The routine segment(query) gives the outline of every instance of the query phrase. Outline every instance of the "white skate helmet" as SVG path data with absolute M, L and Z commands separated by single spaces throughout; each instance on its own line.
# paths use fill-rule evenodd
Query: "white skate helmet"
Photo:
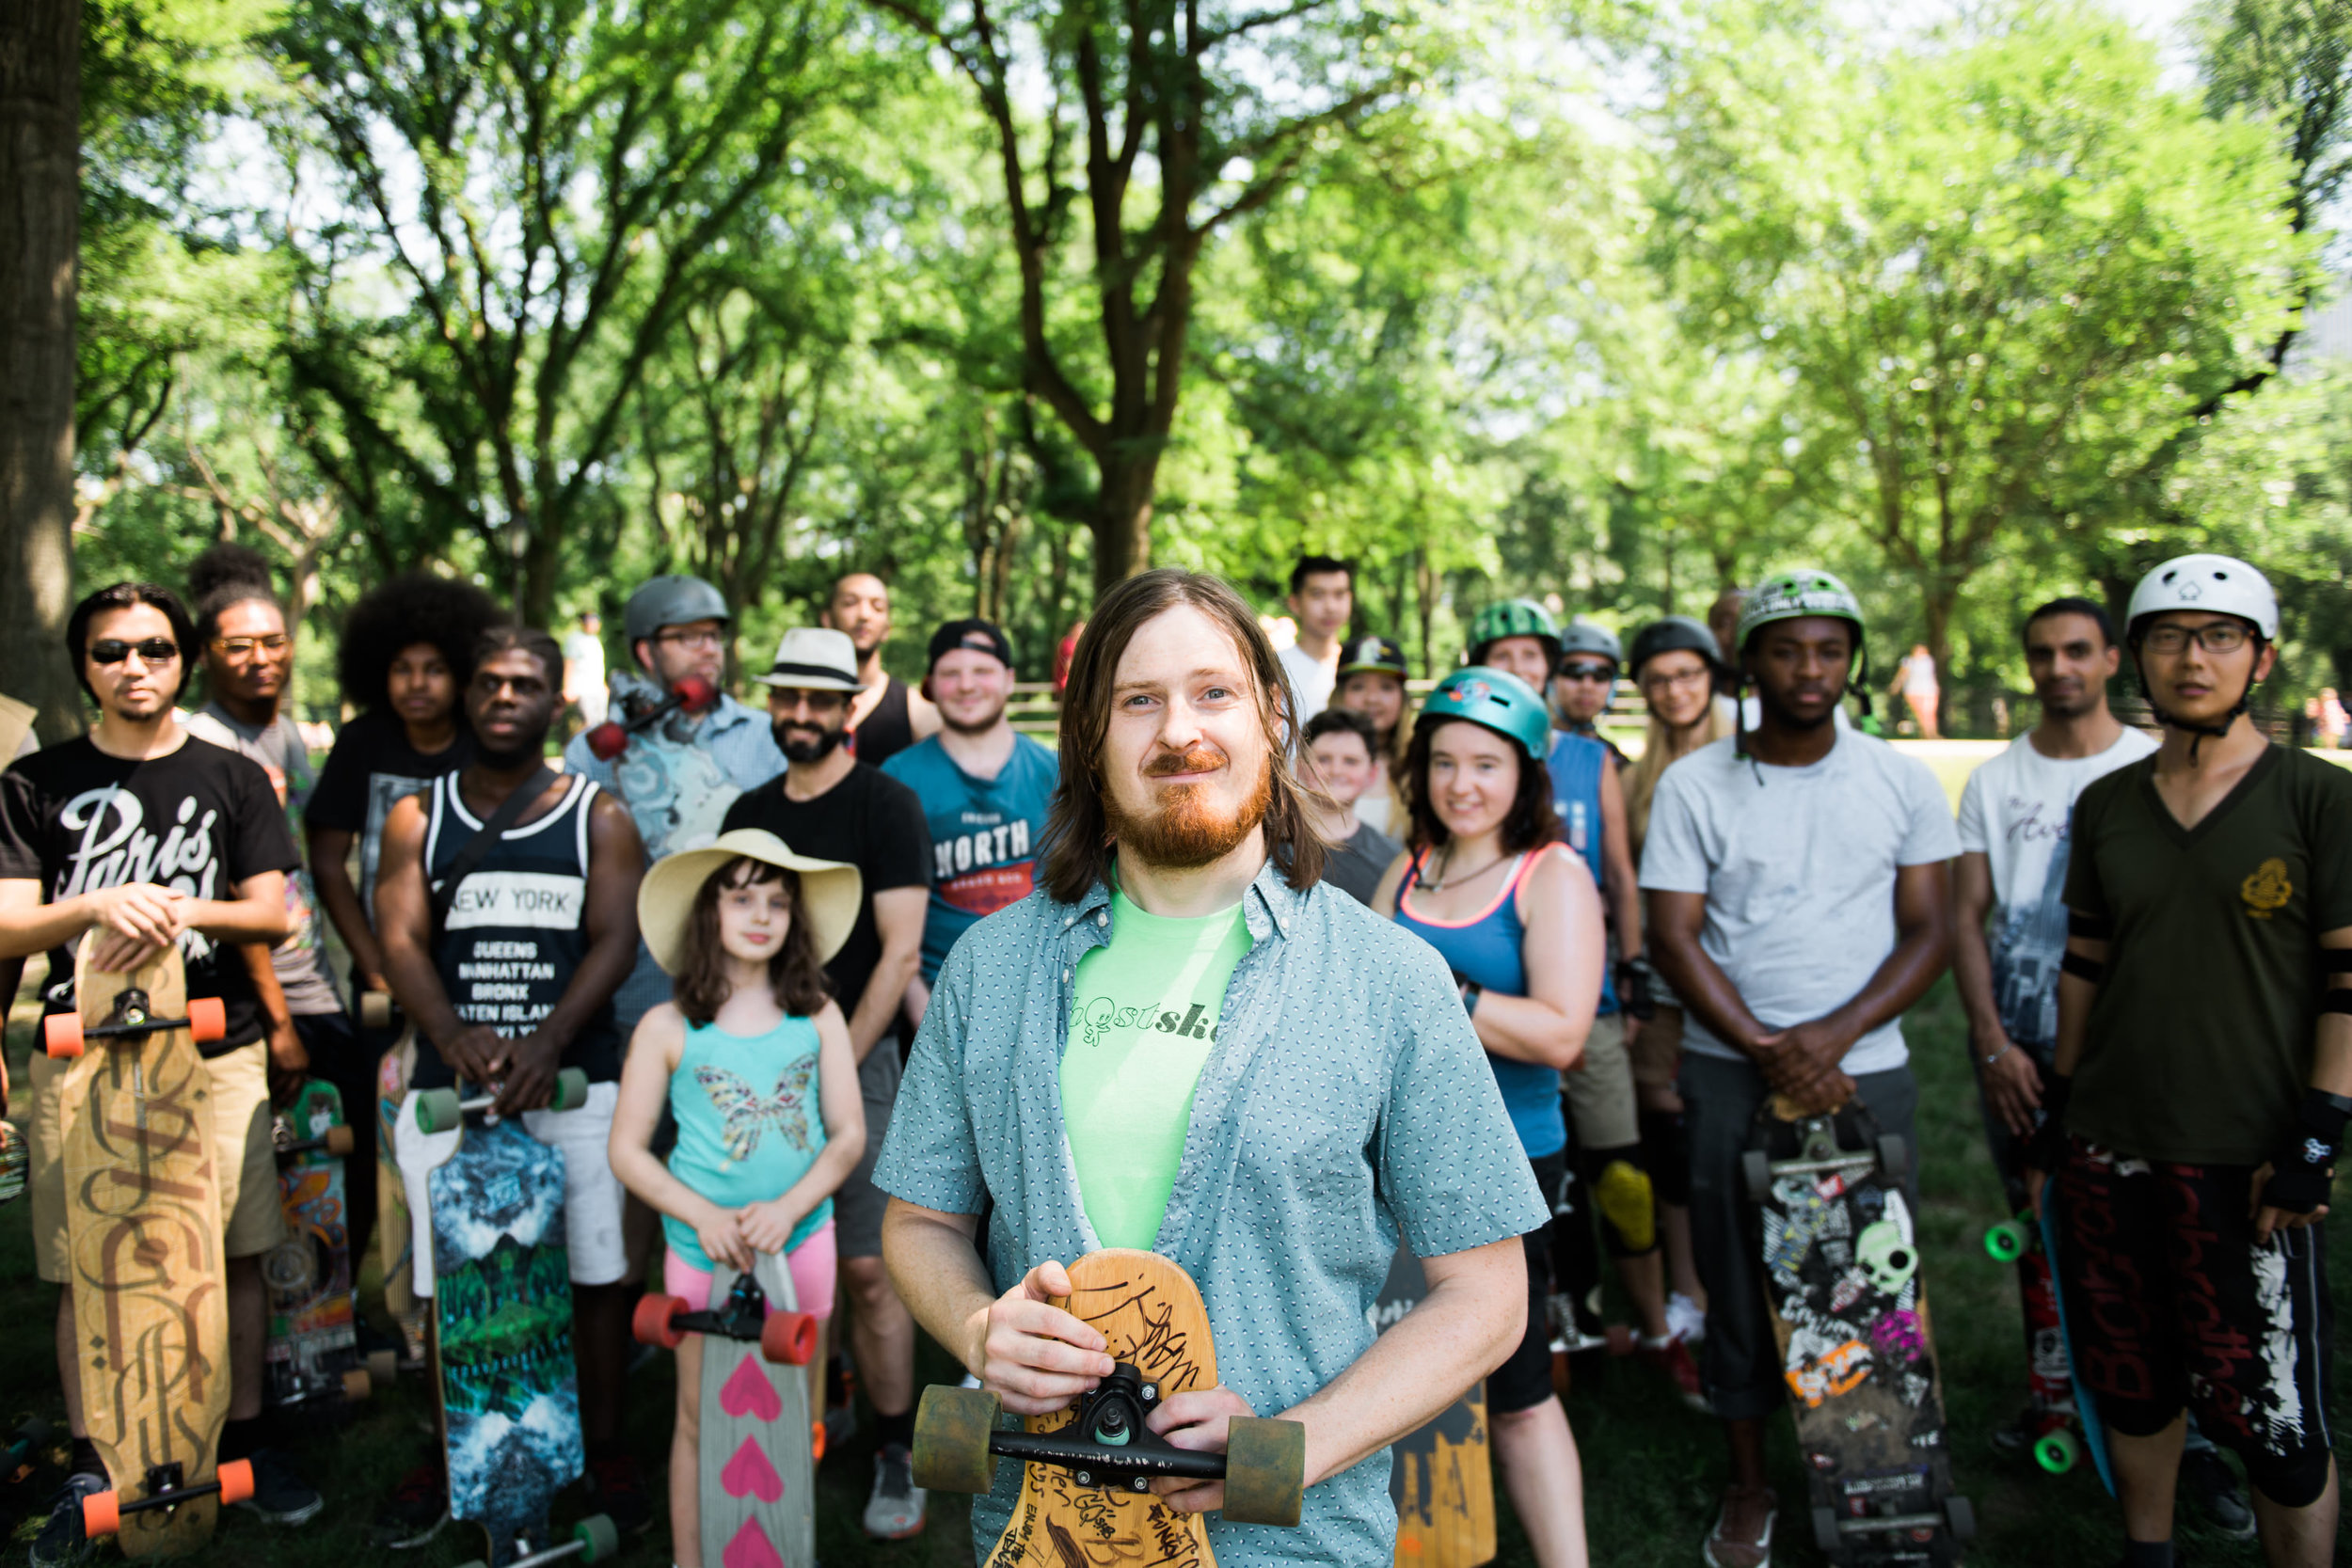
M 2145 618 L 2169 610 L 2191 610 L 2231 614 L 2250 622 L 2265 641 L 2276 642 L 2279 624 L 2278 602 L 2272 587 L 2259 571 L 2232 557 L 2201 553 L 2180 556 L 2158 565 L 2141 579 L 2130 598 L 2126 620 L 2127 641 L 2139 637 Z

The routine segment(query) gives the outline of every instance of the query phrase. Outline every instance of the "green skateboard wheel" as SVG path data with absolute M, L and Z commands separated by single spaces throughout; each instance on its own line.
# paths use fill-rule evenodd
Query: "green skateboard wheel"
M 928 1490 L 980 1494 L 992 1490 L 997 1457 L 990 1451 L 989 1442 L 1002 1407 L 997 1397 L 987 1390 L 934 1386 L 926 1388 L 919 1402 L 912 1456 L 914 1483 Z
M 2045 1433 L 2034 1443 L 2032 1451 L 2037 1464 L 2046 1472 L 2053 1475 L 2066 1474 L 2079 1463 L 2082 1449 L 2072 1432 L 2060 1427 Z
M 619 1548 L 617 1530 L 608 1515 L 596 1514 L 581 1520 L 574 1527 L 573 1539 L 580 1544 L 581 1560 L 591 1563 L 599 1562 L 617 1555 Z
M 2013 1219 L 1998 1223 L 1988 1228 L 1983 1237 L 1984 1249 L 1995 1261 L 2013 1262 L 2029 1251 L 2031 1243 L 2031 1232 L 2024 1220 Z
M 453 1088 L 445 1087 L 423 1090 L 420 1093 L 417 1107 L 417 1119 L 421 1132 L 433 1133 L 456 1130 L 461 1124 L 463 1116 L 459 1092 Z
M 1743 1183 L 1748 1199 L 1753 1202 L 1763 1202 L 1771 1196 L 1772 1180 L 1768 1156 L 1762 1149 L 1749 1149 L 1742 1153 L 1740 1164 Z
M 577 1068 L 566 1068 L 560 1071 L 557 1078 L 551 1108 L 558 1111 L 575 1110 L 584 1105 L 588 1098 L 588 1083 L 584 1071 Z
M 1882 1133 L 1877 1141 L 1879 1173 L 1883 1180 L 1891 1183 L 1899 1183 L 1909 1175 L 1912 1164 L 1910 1144 L 1899 1134 Z
M 1298 1524 L 1303 1507 L 1305 1427 L 1295 1421 L 1235 1417 L 1230 1423 L 1223 1517 L 1235 1522 L 1287 1527 Z

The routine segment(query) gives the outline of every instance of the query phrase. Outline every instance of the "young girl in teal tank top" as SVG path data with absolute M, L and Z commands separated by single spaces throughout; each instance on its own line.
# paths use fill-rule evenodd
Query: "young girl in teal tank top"
M 723 835 L 713 847 L 669 856 L 641 884 L 638 917 L 649 949 L 673 978 L 674 998 L 646 1013 L 630 1040 L 610 1146 L 612 1167 L 627 1188 L 661 1215 L 667 1241 L 664 1289 L 696 1310 L 709 1305 L 716 1262 L 747 1274 L 757 1253 L 784 1254 L 801 1309 L 819 1319 L 819 1345 L 808 1371 L 821 1378 L 823 1326 L 833 1305 L 835 1265 L 832 1196 L 857 1164 L 866 1136 L 857 1072 L 844 1015 L 827 992 L 822 963 L 846 937 L 860 897 L 856 868 L 797 856 L 772 834 L 751 829 Z M 677 1347 L 677 1411 L 669 1472 L 674 1561 L 681 1568 L 700 1568 L 698 1452 L 701 1336 L 688 1335 Z M 665 1104 L 676 1118 L 678 1142 L 665 1165 L 649 1148 Z M 813 1407 L 824 1390 L 812 1382 Z

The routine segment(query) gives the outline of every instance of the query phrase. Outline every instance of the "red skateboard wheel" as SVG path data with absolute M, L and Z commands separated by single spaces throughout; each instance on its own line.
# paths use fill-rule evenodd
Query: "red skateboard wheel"
M 819 1418 L 812 1422 L 811 1451 L 812 1465 L 821 1463 L 826 1453 L 826 1429 L 823 1420 Z
M 761 1342 L 763 1355 L 769 1362 L 795 1366 L 804 1366 L 812 1359 L 816 1346 L 818 1328 L 814 1316 L 800 1312 L 784 1312 L 770 1316 L 763 1324 Z
M 608 761 L 621 754 L 628 748 L 628 736 L 622 725 L 616 722 L 609 721 L 590 729 L 586 735 L 586 743 L 593 755 L 598 759 Z
M 187 1004 L 187 1016 L 191 1033 L 197 1043 L 209 1043 L 224 1039 L 226 1033 L 225 1003 L 218 997 L 190 998 Z
M 681 1298 L 657 1293 L 649 1293 L 641 1297 L 633 1311 L 632 1323 L 633 1336 L 639 1342 L 662 1348 L 675 1349 L 685 1336 L 674 1326 L 674 1319 L 686 1308 Z
M 42 1022 L 43 1041 L 46 1054 L 53 1059 L 78 1057 L 84 1051 L 85 1041 L 83 1022 L 78 1013 L 61 1013 L 48 1016 Z
M 216 1476 L 221 1502 L 225 1505 L 237 1503 L 250 1498 L 254 1492 L 254 1479 L 250 1461 L 242 1459 L 224 1463 L 219 1465 Z
M 119 1495 L 111 1490 L 87 1496 L 82 1501 L 82 1517 L 85 1536 L 89 1539 L 117 1533 L 119 1524 Z

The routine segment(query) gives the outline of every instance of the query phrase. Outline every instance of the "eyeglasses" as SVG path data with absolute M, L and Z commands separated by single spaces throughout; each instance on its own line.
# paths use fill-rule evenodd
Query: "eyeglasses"
M 2244 646 L 2251 635 L 2248 626 L 2233 621 L 2216 621 L 2192 629 L 2174 624 L 2160 625 L 2144 635 L 2143 645 L 2149 651 L 2167 656 L 2181 654 L 2193 638 L 2206 653 L 2229 654 Z
M 281 633 L 254 637 L 237 637 L 213 640 L 210 645 L 214 650 L 230 658 L 243 658 L 258 649 L 273 654 L 283 651 L 291 645 L 292 640 L 290 634 Z
M 1591 682 L 1607 682 L 1613 680 L 1614 673 L 1612 666 L 1598 664 L 1581 664 L 1561 667 L 1556 673 L 1560 680 L 1575 683 Z
M 657 636 L 656 641 L 690 649 L 715 650 L 723 647 L 724 634 L 717 629 L 665 630 Z
M 1676 673 L 1652 672 L 1641 677 L 1639 684 L 1644 692 L 1684 689 L 1708 683 L 1711 678 L 1711 672 L 1703 666 Z
M 177 659 L 180 654 L 180 647 L 169 639 L 157 637 L 133 641 L 111 639 L 99 640 L 88 644 L 88 657 L 100 665 L 110 666 L 123 662 L 132 653 L 136 653 L 143 662 L 151 666 Z

